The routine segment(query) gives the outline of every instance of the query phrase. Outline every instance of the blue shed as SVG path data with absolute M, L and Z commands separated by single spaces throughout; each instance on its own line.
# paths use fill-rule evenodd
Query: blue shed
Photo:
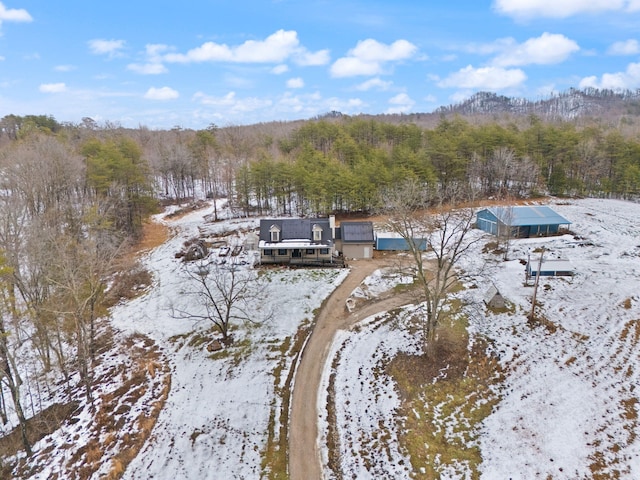
M 540 276 L 574 276 L 574 270 L 572 265 L 568 260 L 555 259 L 545 260 L 535 259 L 527 261 L 526 272 L 528 278 L 537 276 L 538 268 L 540 269 Z
M 375 246 L 376 250 L 395 251 L 405 251 L 410 250 L 406 240 L 400 234 L 393 232 L 377 232 L 375 236 Z M 418 245 L 419 250 L 425 251 L 427 247 L 427 241 L 423 238 L 414 238 L 412 240 L 414 245 Z
M 481 210 L 477 213 L 476 227 L 494 235 L 505 235 L 510 227 L 512 237 L 526 238 L 534 236 L 542 236 L 558 234 L 564 228 L 566 228 L 572 223 L 547 206 L 514 206 L 512 207 L 492 207 Z

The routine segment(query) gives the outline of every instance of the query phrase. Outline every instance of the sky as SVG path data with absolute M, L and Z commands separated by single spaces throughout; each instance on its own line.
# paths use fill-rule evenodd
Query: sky
M 464 0 L 455 2 L 403 0 L 269 0 L 149 1 L 0 0 L 0 115 L 51 115 L 61 122 L 81 123 L 83 118 L 135 128 L 142 126 L 155 129 L 238 125 L 312 118 L 335 110 L 349 115 L 430 112 L 439 107 L 460 102 L 480 90 L 536 100 L 574 88 L 636 89 L 640 87 L 640 0 Z

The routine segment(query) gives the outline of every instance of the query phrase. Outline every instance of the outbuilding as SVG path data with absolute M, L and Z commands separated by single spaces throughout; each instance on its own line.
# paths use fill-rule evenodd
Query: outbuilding
M 376 232 L 375 239 L 376 250 L 391 251 L 407 251 L 410 249 L 406 239 L 396 232 Z M 425 251 L 427 247 L 427 240 L 424 238 L 414 238 L 410 240 L 417 246 L 420 251 Z
M 373 255 L 374 240 L 373 223 L 369 221 L 343 221 L 336 229 L 336 235 L 335 244 L 337 249 L 342 253 L 345 258 L 358 259 L 371 259 Z
M 486 208 L 477 212 L 476 227 L 494 235 L 507 235 L 513 238 L 526 238 L 530 237 L 555 235 L 568 228 L 571 222 L 557 213 L 548 206 L 504 206 Z
M 486 292 L 483 300 L 486 306 L 490 308 L 497 309 L 501 309 L 505 308 L 506 304 L 504 297 L 500 293 L 496 287 L 493 284 Z
M 538 269 L 541 277 L 546 276 L 573 276 L 574 272 L 574 269 L 572 265 L 568 260 L 558 259 L 550 259 L 548 260 L 544 259 L 540 265 L 540 258 L 529 259 L 526 266 L 526 270 L 527 278 L 537 277 Z

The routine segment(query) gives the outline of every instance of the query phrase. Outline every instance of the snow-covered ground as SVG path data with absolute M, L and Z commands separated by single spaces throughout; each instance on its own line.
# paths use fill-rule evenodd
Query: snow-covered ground
M 177 318 L 171 313 L 173 308 L 194 311 L 193 298 L 185 294 L 188 285 L 183 263 L 174 257 L 185 241 L 198 235 L 207 211 L 198 211 L 171 223 L 178 233 L 165 244 L 151 252 L 144 263 L 154 274 L 154 286 L 149 293 L 114 309 L 112 313 L 114 326 L 125 331 L 145 333 L 169 352 L 172 375 L 171 391 L 150 439 L 127 470 L 124 478 L 185 479 L 259 478 L 261 474 L 261 456 L 266 446 L 271 409 L 281 406 L 274 389 L 283 380 L 275 377 L 276 367 L 283 367 L 285 374 L 291 366 L 291 358 L 284 362 L 280 348 L 287 337 L 293 337 L 301 325 L 310 321 L 323 300 L 345 277 L 347 270 L 303 270 L 273 269 L 266 272 L 268 284 L 263 296 L 255 305 L 254 319 L 259 320 L 264 312 L 273 312 L 273 318 L 266 323 L 238 325 L 234 333 L 235 343 L 221 354 L 213 355 L 203 346 L 191 346 L 188 341 L 196 331 L 206 332 L 212 325 Z M 210 237 L 233 230 L 245 230 L 257 227 L 257 221 L 229 220 L 206 225 L 206 232 Z M 226 237 L 229 243 L 242 244 L 242 235 Z M 244 260 L 250 263 L 255 252 L 249 252 Z
M 470 234 L 481 239 L 462 263 L 466 288 L 457 294 L 464 301 L 472 335 L 486 336 L 506 372 L 505 380 L 495 387 L 500 402 L 479 427 L 477 441 L 483 457 L 478 469 L 483 479 L 582 478 L 640 479 L 640 441 L 638 437 L 638 389 L 640 376 L 640 205 L 621 201 L 586 199 L 550 205 L 572 222 L 573 235 L 543 239 L 513 240 L 508 262 L 481 249 L 494 238 L 476 230 Z M 142 259 L 154 275 L 154 285 L 142 296 L 112 309 L 113 326 L 125 333 L 139 333 L 152 338 L 171 374 L 171 390 L 151 437 L 123 475 L 128 479 L 194 479 L 261 478 L 264 474 L 262 462 L 269 432 L 277 432 L 278 411 L 282 405 L 281 390 L 294 361 L 288 340 L 313 318 L 314 311 L 347 274 L 347 269 L 266 269 L 267 290 L 255 307 L 255 318 L 273 310 L 272 321 L 237 326 L 234 345 L 216 354 L 197 342 L 200 334 L 208 335 L 209 325 L 175 317 L 173 309 L 193 310 L 183 263 L 174 255 L 204 227 L 211 238 L 236 230 L 241 233 L 224 236 L 231 245 L 241 244 L 245 231 L 257 227 L 257 220 L 230 220 L 205 224 L 206 211 L 198 211 L 168 222 L 175 236 Z M 334 373 L 334 406 L 341 449 L 343 478 L 412 478 L 410 459 L 401 444 L 397 411 L 401 401 L 393 380 L 385 374 L 385 366 L 397 352 L 419 353 L 419 341 L 397 325 L 412 315 L 409 308 L 389 322 L 379 315 L 336 337 L 325 372 L 323 389 Z M 524 266 L 519 262 L 544 245 L 547 257 L 569 259 L 577 272 L 571 277 L 540 279 L 538 316 L 543 316 L 554 328 L 528 325 L 532 288 L 524 285 Z M 377 296 L 406 279 L 378 271 L 352 293 L 356 302 Z M 512 306 L 508 313 L 489 313 L 481 302 L 485 292 L 493 283 Z M 37 448 L 64 442 L 82 442 L 82 434 L 70 428 L 68 432 L 47 437 Z M 321 416 L 320 443 L 327 445 L 327 394 L 322 393 L 318 407 Z M 470 473 L 454 474 L 466 465 L 442 466 L 442 478 L 472 478 Z M 118 365 L 118 355 L 104 363 L 105 372 Z M 326 476 L 331 478 L 326 447 L 323 452 Z M 250 265 L 255 255 L 250 252 L 240 258 Z M 45 478 L 56 469 L 43 470 L 38 478 Z M 65 463 L 64 453 L 56 462 Z
M 640 205 L 622 201 L 589 199 L 552 203 L 551 207 L 571 221 L 572 234 L 554 238 L 513 240 L 508 262 L 503 262 L 498 254 L 482 253 L 482 248 L 494 238 L 475 229 L 470 235 L 480 238 L 473 251 L 461 261 L 468 288 L 457 294 L 465 302 L 471 333 L 489 339 L 507 373 L 504 382 L 496 386 L 500 401 L 479 428 L 478 440 L 483 462 L 477 467 L 483 479 L 508 479 L 551 478 L 557 479 L 602 478 L 640 479 L 640 440 L 638 436 L 638 388 L 640 373 Z M 411 467 L 397 438 L 399 397 L 383 367 L 396 352 L 418 353 L 416 340 L 390 322 L 371 318 L 368 323 L 338 336 L 332 347 L 333 361 L 326 366 L 323 388 L 327 389 L 332 373 L 338 434 L 342 454 L 341 468 L 346 478 L 411 478 Z M 574 277 L 540 278 L 537 317 L 545 317 L 550 327 L 528 325 L 533 288 L 525 285 L 525 269 L 521 262 L 543 246 L 547 258 L 569 259 L 575 270 Z M 482 302 L 485 292 L 493 283 L 512 306 L 510 313 L 491 313 Z M 459 465 L 441 467 L 442 478 L 472 478 L 472 472 Z M 319 441 L 326 443 L 327 415 L 325 405 L 320 405 L 325 428 Z M 325 476 L 332 477 L 324 450 Z

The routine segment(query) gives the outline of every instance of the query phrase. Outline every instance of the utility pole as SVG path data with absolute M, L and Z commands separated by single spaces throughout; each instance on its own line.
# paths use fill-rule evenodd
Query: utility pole
M 531 321 L 535 319 L 535 312 L 537 292 L 539 281 L 544 252 L 545 251 L 543 246 L 539 259 L 537 272 L 534 285 L 534 289 L 532 303 L 532 307 L 531 312 L 529 317 Z

